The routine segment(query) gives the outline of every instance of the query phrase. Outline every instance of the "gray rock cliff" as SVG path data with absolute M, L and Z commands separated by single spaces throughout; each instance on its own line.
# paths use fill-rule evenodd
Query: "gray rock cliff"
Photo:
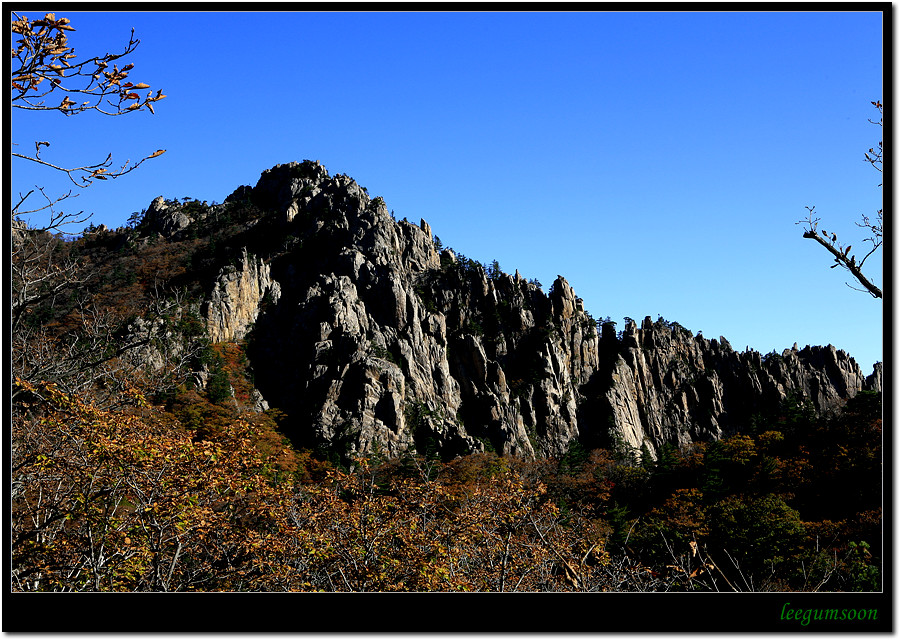
M 809 399 L 819 412 L 834 408 L 863 389 L 881 389 L 880 367 L 867 379 L 853 359 L 832 347 L 808 347 L 765 356 L 753 351 L 734 352 L 725 339 L 708 340 L 666 321 L 628 322 L 619 336 L 610 325 L 601 330 L 563 276 L 558 277 L 547 292 L 519 276 L 502 273 L 436 245 L 428 222 L 396 221 L 381 198 L 373 198 L 349 176 L 329 174 L 317 161 L 279 165 L 264 172 L 254 187 L 240 187 L 223 203 L 194 216 L 157 198 L 147 213 L 152 227 L 164 236 L 191 233 L 191 225 L 206 224 L 240 207 L 253 211 L 232 243 L 232 259 L 206 274 L 202 310 L 212 342 L 245 340 L 261 402 L 285 411 L 288 435 L 301 446 L 329 448 L 347 456 L 377 450 L 391 457 L 410 451 L 453 456 L 486 449 L 527 456 L 560 456 L 577 440 L 588 446 L 607 446 L 616 440 L 655 453 L 661 445 L 713 439 L 746 427 L 752 415 L 795 395 Z
M 837 408 L 861 390 L 881 391 L 880 364 L 867 380 L 853 358 L 832 346 L 785 349 L 780 355 L 773 353 L 766 355 L 750 350 L 738 353 L 732 349 L 725 338 L 711 339 L 695 336 L 679 325 L 661 320 L 653 322 L 648 316 L 638 328 L 635 322 L 627 323 L 606 391 L 615 430 L 631 447 L 640 448 L 645 444 L 653 455 L 661 444 L 683 445 L 692 441 L 718 438 L 747 428 L 754 415 L 777 407 L 790 397 L 809 401 L 819 413 Z

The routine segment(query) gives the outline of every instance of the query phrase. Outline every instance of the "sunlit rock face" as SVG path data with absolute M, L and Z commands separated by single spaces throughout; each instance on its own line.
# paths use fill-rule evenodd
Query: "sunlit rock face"
M 209 337 L 214 342 L 221 342 L 241 340 L 245 337 L 260 313 L 260 306 L 267 295 L 276 303 L 280 297 L 280 285 L 272 279 L 268 263 L 256 256 L 249 256 L 245 250 L 238 265 L 223 268 L 218 277 L 206 305 L 206 314 Z
M 881 391 L 880 364 L 867 380 L 853 358 L 832 346 L 785 349 L 781 354 L 762 355 L 755 351 L 735 352 L 724 338 L 706 339 L 672 323 L 645 318 L 639 329 L 633 321 L 626 325 L 606 394 L 617 434 L 633 447 L 647 446 L 653 456 L 661 444 L 685 445 L 692 441 L 713 439 L 745 429 L 755 415 L 773 410 L 789 399 L 808 400 L 818 412 L 838 408 L 862 389 Z
M 600 330 L 564 277 L 559 276 L 546 293 L 536 284 L 475 262 L 440 246 L 427 222 L 396 221 L 384 203 L 345 175 L 331 176 L 317 161 L 279 165 L 264 172 L 255 187 L 240 187 L 223 203 L 198 216 L 158 201 L 151 206 L 153 222 L 162 234 L 186 234 L 203 215 L 206 223 L 242 202 L 258 213 L 230 243 L 238 248 L 229 262 L 203 274 L 205 298 L 201 306 L 211 341 L 244 341 L 258 390 L 266 405 L 284 411 L 287 434 L 299 445 L 329 449 L 346 456 L 377 451 L 390 457 L 408 452 L 435 453 L 448 457 L 484 450 L 527 456 L 561 456 L 577 441 L 588 447 L 625 443 L 654 455 L 661 445 L 713 439 L 745 427 L 752 415 L 799 393 L 821 411 L 838 406 L 863 388 L 881 388 L 879 370 L 867 380 L 853 359 L 831 347 L 809 347 L 764 357 L 754 351 L 734 352 L 725 339 L 711 341 L 665 321 L 629 322 L 618 336 L 610 324 Z

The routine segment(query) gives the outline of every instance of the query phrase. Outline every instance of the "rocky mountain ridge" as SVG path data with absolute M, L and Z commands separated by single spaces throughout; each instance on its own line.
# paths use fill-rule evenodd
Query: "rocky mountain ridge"
M 625 444 L 654 456 L 662 445 L 712 439 L 747 428 L 754 414 L 775 408 L 790 397 L 806 398 L 820 413 L 837 407 L 861 390 L 881 391 L 881 365 L 867 378 L 851 356 L 830 346 L 786 349 L 781 355 L 734 351 L 725 339 L 706 339 L 665 320 L 628 321 L 619 335 L 612 324 L 596 323 L 562 275 L 545 292 L 535 283 L 484 265 L 440 245 L 423 219 L 419 225 L 395 220 L 381 198 L 373 198 L 349 176 L 331 175 L 317 161 L 277 165 L 263 173 L 254 187 L 241 186 L 219 206 L 154 199 L 139 228 L 142 235 L 168 242 L 207 234 L 226 218 L 237 231 L 220 240 L 198 271 L 185 275 L 202 292 L 199 311 L 211 342 L 243 342 L 253 373 L 259 408 L 274 407 L 286 413 L 285 430 L 298 445 L 331 449 L 349 455 L 377 450 L 391 457 L 410 451 L 453 456 L 486 449 L 526 456 L 561 456 L 577 441 L 587 447 Z

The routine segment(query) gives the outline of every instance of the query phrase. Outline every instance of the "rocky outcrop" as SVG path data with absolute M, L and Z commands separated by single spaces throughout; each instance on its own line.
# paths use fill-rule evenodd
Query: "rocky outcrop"
M 637 450 L 646 446 L 653 456 L 661 444 L 685 445 L 692 441 L 714 439 L 747 428 L 754 416 L 775 409 L 791 397 L 810 402 L 819 413 L 837 408 L 861 390 L 881 391 L 880 376 L 874 374 L 867 380 L 853 358 L 832 346 L 785 349 L 781 354 L 762 355 L 755 351 L 734 352 L 725 338 L 708 340 L 677 325 L 660 320 L 653 322 L 648 316 L 639 327 L 632 320 L 623 331 L 621 348 L 612 370 L 606 392 L 612 425 L 617 435 Z
M 144 220 L 149 231 L 158 233 L 165 238 L 171 238 L 189 226 L 193 221 L 192 217 L 183 212 L 181 206 L 175 201 L 168 201 L 160 195 L 152 201 L 145 215 Z
M 348 454 L 379 448 L 388 455 L 431 449 L 447 455 L 490 449 L 524 455 L 561 454 L 578 435 L 580 393 L 597 368 L 597 328 L 564 278 L 559 277 L 547 295 L 536 285 L 500 272 L 487 273 L 483 265 L 436 246 L 428 222 L 395 221 L 380 198 L 372 198 L 350 178 L 340 175 L 330 177 L 321 165 L 307 162 L 281 165 L 264 172 L 256 186 L 237 189 L 225 203 L 248 202 L 268 215 L 267 225 L 231 265 L 220 268 L 203 307 L 212 341 L 246 340 L 258 388 L 268 403 L 288 413 L 290 435 L 303 445 L 335 447 Z
M 11 221 L 11 246 L 14 251 L 19 249 L 22 245 L 28 233 L 28 226 L 26 222 L 20 219 L 13 217 Z
M 205 305 L 205 314 L 208 333 L 212 342 L 221 342 L 242 340 L 257 318 L 264 300 L 276 305 L 280 296 L 280 285 L 271 278 L 269 265 L 260 258 L 248 254 L 245 247 L 237 266 L 230 265 L 223 267 Z
M 278 407 L 288 416 L 284 428 L 296 443 L 350 455 L 378 450 L 392 457 L 407 451 L 436 452 L 446 457 L 487 449 L 528 456 L 562 456 L 576 439 L 589 446 L 607 446 L 618 440 L 654 453 L 663 444 L 715 438 L 744 427 L 754 412 L 776 405 L 793 393 L 808 398 L 820 411 L 835 407 L 862 389 L 881 387 L 878 371 L 867 380 L 851 357 L 830 347 L 793 348 L 778 356 L 732 350 L 725 339 L 708 340 L 666 321 L 629 322 L 619 336 L 609 324 L 601 330 L 563 276 L 559 276 L 546 293 L 536 284 L 483 265 L 436 244 L 427 222 L 396 221 L 381 198 L 373 198 L 347 175 L 330 176 L 317 161 L 276 166 L 264 172 L 254 187 L 240 187 L 220 205 L 187 215 L 173 203 L 155 201 L 148 212 L 150 226 L 166 237 L 189 233 L 200 218 L 206 224 L 253 209 L 228 262 L 211 272 L 202 309 L 212 341 L 245 340 L 262 406 Z

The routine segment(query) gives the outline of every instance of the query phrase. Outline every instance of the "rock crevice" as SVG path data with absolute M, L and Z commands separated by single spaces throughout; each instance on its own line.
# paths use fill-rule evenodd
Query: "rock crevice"
M 663 445 L 718 438 L 746 427 L 752 415 L 795 395 L 808 399 L 819 412 L 834 408 L 863 389 L 881 390 L 880 367 L 867 379 L 853 359 L 832 347 L 808 347 L 765 356 L 753 351 L 735 352 L 724 338 L 709 340 L 665 320 L 628 322 L 618 337 L 610 324 L 600 329 L 564 277 L 558 276 L 546 294 L 538 285 L 477 263 L 437 244 L 429 224 L 394 220 L 381 198 L 372 198 L 348 176 L 332 176 L 316 161 L 275 166 L 263 173 L 255 187 L 240 187 L 220 207 L 250 202 L 265 219 L 246 226 L 249 244 L 207 284 L 203 312 L 213 342 L 246 340 L 257 387 L 267 403 L 287 413 L 286 431 L 300 445 L 328 448 L 349 456 L 378 450 L 391 457 L 410 451 L 438 453 L 446 457 L 483 450 L 530 456 L 562 456 L 575 441 L 598 447 L 619 441 L 654 454 Z M 154 200 L 151 222 L 168 235 L 188 232 L 193 219 Z

